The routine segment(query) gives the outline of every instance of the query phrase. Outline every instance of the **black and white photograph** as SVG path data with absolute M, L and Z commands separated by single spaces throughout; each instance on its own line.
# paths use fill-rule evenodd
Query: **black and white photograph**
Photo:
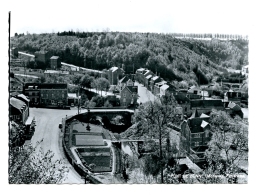
M 249 178 L 249 109 L 250 101 L 249 78 L 250 31 L 251 21 L 248 14 L 249 5 L 243 1 L 136 1 L 132 0 L 118 1 L 60 1 L 18 1 L 3 13 L 6 17 L 5 25 L 8 38 L 8 48 L 4 50 L 7 60 L 5 81 L 8 76 L 3 93 L 8 93 L 8 127 L 1 129 L 8 132 L 8 146 L 4 152 L 8 154 L 8 184 L 98 184 L 249 184 Z M 252 91 L 258 90 L 255 86 Z

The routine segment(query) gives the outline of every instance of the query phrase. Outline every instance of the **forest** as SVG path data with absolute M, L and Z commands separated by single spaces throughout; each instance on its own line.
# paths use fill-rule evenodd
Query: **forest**
M 212 38 L 211 34 L 176 34 L 148 33 L 106 32 L 74 32 L 73 30 L 55 33 L 33 34 L 27 33 L 26 35 L 15 33 L 15 37 L 11 37 L 11 47 L 17 47 L 19 51 L 22 51 L 33 54 L 37 51 L 44 50 L 51 52 L 52 55 L 56 55 L 60 57 L 61 61 L 83 67 L 101 70 L 116 66 L 124 68 L 125 72 L 129 74 L 134 73 L 137 68 L 144 67 L 149 69 L 166 80 L 179 82 L 185 80 L 189 85 L 206 84 L 216 80 L 218 75 L 223 72 L 227 72 L 227 68 L 239 69 L 243 66 L 248 64 L 248 40 L 242 36 L 232 35 L 221 35 L 215 34 Z M 195 37 L 200 38 L 211 38 L 209 39 L 195 39 Z M 217 38 L 224 38 L 228 40 L 222 40 Z

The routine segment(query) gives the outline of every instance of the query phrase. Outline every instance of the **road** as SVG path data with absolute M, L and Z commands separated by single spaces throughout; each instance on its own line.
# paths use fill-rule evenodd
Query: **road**
M 139 103 L 144 103 L 149 101 L 153 101 L 158 98 L 154 96 L 147 88 L 143 86 L 144 85 L 137 82 L 135 82 L 135 86 L 138 86 L 138 93 L 139 97 L 137 101 Z
M 14 75 L 20 76 L 34 78 L 40 78 L 38 76 L 30 75 L 20 74 L 16 74 Z
M 59 127 L 58 129 L 58 124 L 60 123 L 62 118 L 64 118 L 67 114 L 68 116 L 72 115 L 77 114 L 77 110 L 66 110 L 50 109 L 34 108 L 30 108 L 30 116 L 35 116 L 36 121 L 36 125 L 35 132 L 31 140 L 31 141 L 34 146 L 38 140 L 39 141 L 43 139 L 43 141 L 40 146 L 43 150 L 45 152 L 49 150 L 53 151 L 55 155 L 53 159 L 54 160 L 60 159 L 64 159 L 64 161 L 69 168 L 69 172 L 67 176 L 67 179 L 62 183 L 84 183 L 84 179 L 83 181 L 80 176 L 74 169 L 65 157 L 61 143 L 61 133 Z

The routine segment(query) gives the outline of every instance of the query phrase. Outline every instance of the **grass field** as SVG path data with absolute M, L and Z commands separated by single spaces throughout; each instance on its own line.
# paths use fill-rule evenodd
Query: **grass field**
M 73 144 L 74 142 L 76 146 L 104 146 L 103 137 L 100 135 L 75 135 L 72 137 L 76 140 L 73 140 Z

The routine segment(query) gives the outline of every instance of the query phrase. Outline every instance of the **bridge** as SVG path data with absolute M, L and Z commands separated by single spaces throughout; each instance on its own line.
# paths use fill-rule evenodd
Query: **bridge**
M 93 124 L 100 124 L 104 126 L 106 128 L 115 133 L 120 133 L 124 131 L 129 128 L 132 124 L 131 122 L 132 116 L 134 113 L 134 111 L 129 109 L 100 109 L 96 108 L 98 109 L 90 109 L 90 110 L 89 114 L 87 110 L 83 110 L 83 112 L 79 114 L 72 116 L 68 117 L 67 120 L 71 120 L 76 119 L 82 122 L 88 123 L 89 122 Z M 119 125 L 111 123 L 112 120 L 118 116 L 120 116 L 122 121 L 123 125 Z M 98 120 L 98 118 L 101 118 L 101 121 Z

